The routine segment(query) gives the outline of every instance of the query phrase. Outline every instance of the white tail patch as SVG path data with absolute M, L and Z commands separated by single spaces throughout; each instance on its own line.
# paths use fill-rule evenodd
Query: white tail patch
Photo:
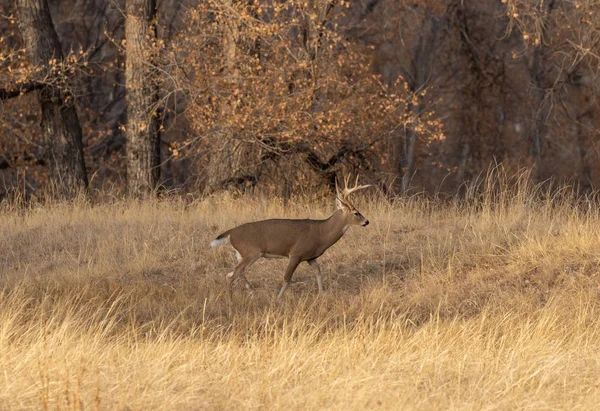
M 211 247 L 216 247 L 224 244 L 229 243 L 229 235 L 228 235 L 221 238 L 218 238 L 212 241 L 210 244 Z

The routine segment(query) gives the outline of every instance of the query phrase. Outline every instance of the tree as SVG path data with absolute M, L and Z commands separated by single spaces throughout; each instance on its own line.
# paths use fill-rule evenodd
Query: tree
M 188 11 L 190 21 L 172 46 L 178 51 L 173 66 L 181 67 L 178 79 L 187 96 L 186 120 L 191 129 L 191 137 L 182 143 L 170 145 L 173 155 L 183 155 L 196 158 L 204 176 L 213 189 L 231 186 L 241 189 L 257 186 L 287 197 L 299 182 L 306 188 L 329 185 L 333 188 L 336 174 L 342 169 L 373 173 L 387 165 L 387 154 L 380 154 L 391 133 L 406 121 L 405 114 L 409 96 L 402 84 L 385 85 L 372 69 L 364 46 L 347 41 L 350 30 L 344 30 L 348 2 L 322 0 L 278 2 L 269 3 L 213 0 Z
M 444 138 L 437 126 L 432 127 L 433 102 L 425 95 L 433 88 L 440 86 L 442 66 L 439 62 L 440 57 L 448 57 L 443 54 L 448 42 L 447 2 L 443 0 L 432 0 L 417 2 L 397 2 L 390 0 L 377 0 L 368 3 L 363 18 L 362 40 L 376 49 L 373 69 L 381 74 L 383 81 L 390 86 L 399 83 L 404 85 L 410 97 L 407 101 L 404 117 L 403 126 L 394 132 L 391 141 L 391 171 L 395 173 L 394 184 L 394 192 L 405 193 L 410 189 L 412 180 L 416 175 L 419 164 L 428 154 L 428 147 L 434 140 Z M 379 30 L 370 30 L 374 20 L 387 21 Z
M 136 191 L 150 192 L 157 186 L 159 170 L 161 186 L 185 190 L 219 190 L 225 188 L 288 195 L 299 189 L 304 192 L 330 185 L 341 171 L 359 172 L 385 190 L 466 193 L 490 163 L 501 163 L 511 173 L 525 167 L 535 167 L 532 178 L 540 183 L 550 178 L 566 179 L 589 191 L 600 182 L 600 117 L 598 113 L 600 45 L 600 2 L 537 0 L 470 1 L 452 0 L 417 0 L 408 3 L 389 0 L 231 0 L 185 1 L 64 0 L 48 2 L 65 58 L 48 57 L 36 64 L 29 60 L 17 27 L 17 1 L 0 4 L 0 197 L 16 192 L 32 193 L 48 184 L 45 144 L 36 126 L 42 118 L 36 98 L 42 88 L 76 99 L 78 116 L 86 139 L 86 163 L 96 189 L 109 185 L 120 191 L 129 166 L 129 181 Z M 125 25 L 131 30 L 125 45 Z M 129 22 L 123 11 L 131 7 Z M 126 80 L 126 62 L 131 70 Z M 126 102 L 130 105 L 127 125 Z
M 598 93 L 598 66 L 600 62 L 600 30 L 597 22 L 600 15 L 600 4 L 596 2 L 561 2 L 553 0 L 538 1 L 528 0 L 506 0 L 506 13 L 509 18 L 509 30 L 515 29 L 522 36 L 525 47 L 524 55 L 531 81 L 531 98 L 532 122 L 529 133 L 530 153 L 535 166 L 533 178 L 542 181 L 557 174 L 557 157 L 571 176 L 577 178 L 579 187 L 587 191 L 592 188 L 593 163 L 597 164 L 597 139 L 600 134 L 600 125 L 596 114 Z
M 159 99 L 156 66 L 157 35 L 156 26 L 156 0 L 127 0 L 126 5 L 127 18 L 125 25 L 126 47 L 126 84 L 127 118 L 126 134 L 127 146 L 127 189 L 130 196 L 140 197 L 152 194 L 157 188 L 160 177 L 160 142 L 158 112 L 158 103 Z
M 63 63 L 64 59 L 60 43 L 54 27 L 46 0 L 18 0 L 17 5 L 20 16 L 19 24 L 25 46 L 35 77 L 45 78 L 44 82 L 32 81 L 32 88 L 40 88 L 39 97 L 41 108 L 41 127 L 45 145 L 45 155 L 53 188 L 58 196 L 67 198 L 72 197 L 82 190 L 87 190 L 88 183 L 83 151 L 82 132 L 73 96 L 69 88 L 68 77 L 68 70 Z

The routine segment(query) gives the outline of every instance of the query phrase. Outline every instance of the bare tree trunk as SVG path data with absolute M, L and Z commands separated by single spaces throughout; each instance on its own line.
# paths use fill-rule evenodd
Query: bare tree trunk
M 229 126 L 230 119 L 235 116 L 237 105 L 234 93 L 238 88 L 239 80 L 239 70 L 237 66 L 238 49 L 237 44 L 239 33 L 237 16 L 233 15 L 235 11 L 233 0 L 223 0 L 222 8 L 225 15 L 222 17 L 221 24 L 224 60 L 224 74 L 226 78 L 226 88 L 230 98 L 226 99 L 220 107 L 221 121 L 221 127 L 224 131 L 213 141 L 213 145 L 208 172 L 208 185 L 212 188 L 217 188 L 234 176 L 238 171 L 243 160 L 242 155 L 243 148 L 236 142 L 234 133 Z
M 456 175 L 456 182 L 457 186 L 461 187 L 461 184 L 465 183 L 465 173 L 467 169 L 468 160 L 469 160 L 470 149 L 469 138 L 467 135 L 463 135 L 460 140 L 462 140 L 460 144 L 461 148 L 460 155 L 460 159 Z
M 587 111 L 577 118 L 576 127 L 578 151 L 580 159 L 579 183 L 582 190 L 587 193 L 592 191 L 593 187 L 592 182 L 592 170 L 588 160 L 587 149 L 585 148 L 591 146 L 586 140 L 586 130 L 591 129 L 590 124 L 593 114 L 593 112 Z
M 541 158 L 542 143 L 545 132 L 545 127 L 548 115 L 548 105 L 544 94 L 545 82 L 544 68 L 542 62 L 542 49 L 543 45 L 539 45 L 533 53 L 534 53 L 531 71 L 534 88 L 533 109 L 534 125 L 530 140 L 530 154 L 533 160 L 536 170 L 539 166 Z
M 127 18 L 125 27 L 126 41 L 126 57 L 127 123 L 126 133 L 127 145 L 127 187 L 129 195 L 136 197 L 142 197 L 154 193 L 158 185 L 160 177 L 160 138 L 158 130 L 159 126 L 157 111 L 158 107 L 158 86 L 156 77 L 154 52 L 156 45 L 156 0 L 127 0 L 126 5 Z
M 405 154 L 404 159 L 401 163 L 402 175 L 401 187 L 402 193 L 406 193 L 410 187 L 411 180 L 415 172 L 415 151 L 419 135 L 417 131 L 418 124 L 422 108 L 422 97 L 418 96 L 419 103 L 417 104 L 409 103 L 409 109 L 412 118 L 411 123 L 406 132 L 404 152 Z
M 68 90 L 50 86 L 44 86 L 39 93 L 39 99 L 42 113 L 41 126 L 45 147 L 45 154 L 49 170 L 50 179 L 58 196 L 66 198 L 71 198 L 81 191 L 87 190 L 88 183 L 83 151 L 82 132 L 73 97 Z M 51 76 L 49 62 L 54 59 L 58 62 L 63 60 L 61 45 L 54 27 L 46 0 L 16 0 L 20 16 L 19 23 L 23 39 L 31 64 L 35 67 L 44 67 L 44 72 Z
M 328 0 L 330 1 L 315 2 L 314 6 L 314 10 L 305 15 L 305 19 L 304 26 L 302 30 L 302 41 L 310 63 L 309 71 L 306 73 L 312 81 L 312 100 L 313 106 L 317 101 L 317 92 L 319 85 L 317 83 L 319 79 L 319 71 L 318 58 L 322 43 L 323 38 L 328 21 L 332 12 L 336 5 L 337 0 Z M 317 15 L 317 20 L 314 19 Z
M 534 90 L 533 104 L 533 117 L 534 123 L 530 138 L 530 154 L 534 163 L 534 169 L 532 175 L 535 181 L 537 178 L 538 170 L 543 156 L 542 153 L 544 139 L 546 132 L 546 123 L 550 115 L 550 105 L 548 101 L 548 91 L 547 68 L 544 61 L 546 47 L 544 43 L 548 26 L 547 21 L 555 6 L 555 0 L 550 0 L 546 2 L 541 2 L 539 11 L 541 15 L 540 20 L 542 31 L 539 43 L 534 49 L 530 69 Z
M 404 140 L 396 146 L 401 149 L 396 155 L 398 156 L 395 160 L 397 173 L 402 176 L 400 189 L 402 194 L 406 193 L 410 188 L 411 181 L 416 171 L 415 153 L 418 147 L 419 137 L 418 126 L 425 106 L 425 102 L 422 93 L 431 81 L 432 65 L 438 53 L 443 47 L 445 40 L 440 40 L 439 35 L 441 28 L 441 21 L 427 11 L 424 17 L 422 29 L 410 45 L 406 51 L 410 57 L 408 65 L 397 67 L 400 74 L 408 84 L 409 90 L 416 95 L 416 102 L 409 102 L 407 110 L 410 114 L 411 119 L 402 138 Z

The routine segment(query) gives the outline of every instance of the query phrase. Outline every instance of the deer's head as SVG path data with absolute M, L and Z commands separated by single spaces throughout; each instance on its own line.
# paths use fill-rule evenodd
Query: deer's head
M 357 175 L 354 187 L 350 188 L 348 185 L 350 177 L 346 176 L 344 179 L 344 189 L 340 191 L 337 185 L 337 179 L 336 182 L 336 207 L 343 212 L 349 225 L 367 226 L 369 222 L 354 206 L 349 200 L 349 194 L 368 187 L 371 185 L 358 185 L 358 175 Z

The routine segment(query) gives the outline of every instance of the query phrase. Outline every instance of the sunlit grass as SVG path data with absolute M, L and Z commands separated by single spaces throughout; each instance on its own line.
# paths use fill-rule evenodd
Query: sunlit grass
M 598 268 L 600 264 L 599 212 L 562 195 L 550 199 L 526 186 L 494 194 L 492 189 L 461 205 L 414 198 L 390 202 L 376 196 L 358 202 L 359 209 L 372 223 L 366 228 L 353 228 L 320 259 L 325 277 L 325 294 L 318 295 L 314 276 L 308 265 L 301 265 L 285 298 L 275 301 L 286 264 L 285 260 L 260 260 L 247 275 L 258 291 L 252 300 L 240 284 L 230 299 L 225 278 L 236 260 L 228 246 L 212 249 L 207 245 L 219 233 L 242 222 L 273 217 L 326 218 L 333 209 L 333 203 L 300 199 L 285 204 L 278 200 L 216 196 L 186 204 L 176 200 L 91 206 L 82 204 L 21 207 L 3 206 L 0 218 L 0 408 L 97 409 L 297 409 L 441 408 L 488 409 L 595 407 L 600 400 L 600 346 Z

